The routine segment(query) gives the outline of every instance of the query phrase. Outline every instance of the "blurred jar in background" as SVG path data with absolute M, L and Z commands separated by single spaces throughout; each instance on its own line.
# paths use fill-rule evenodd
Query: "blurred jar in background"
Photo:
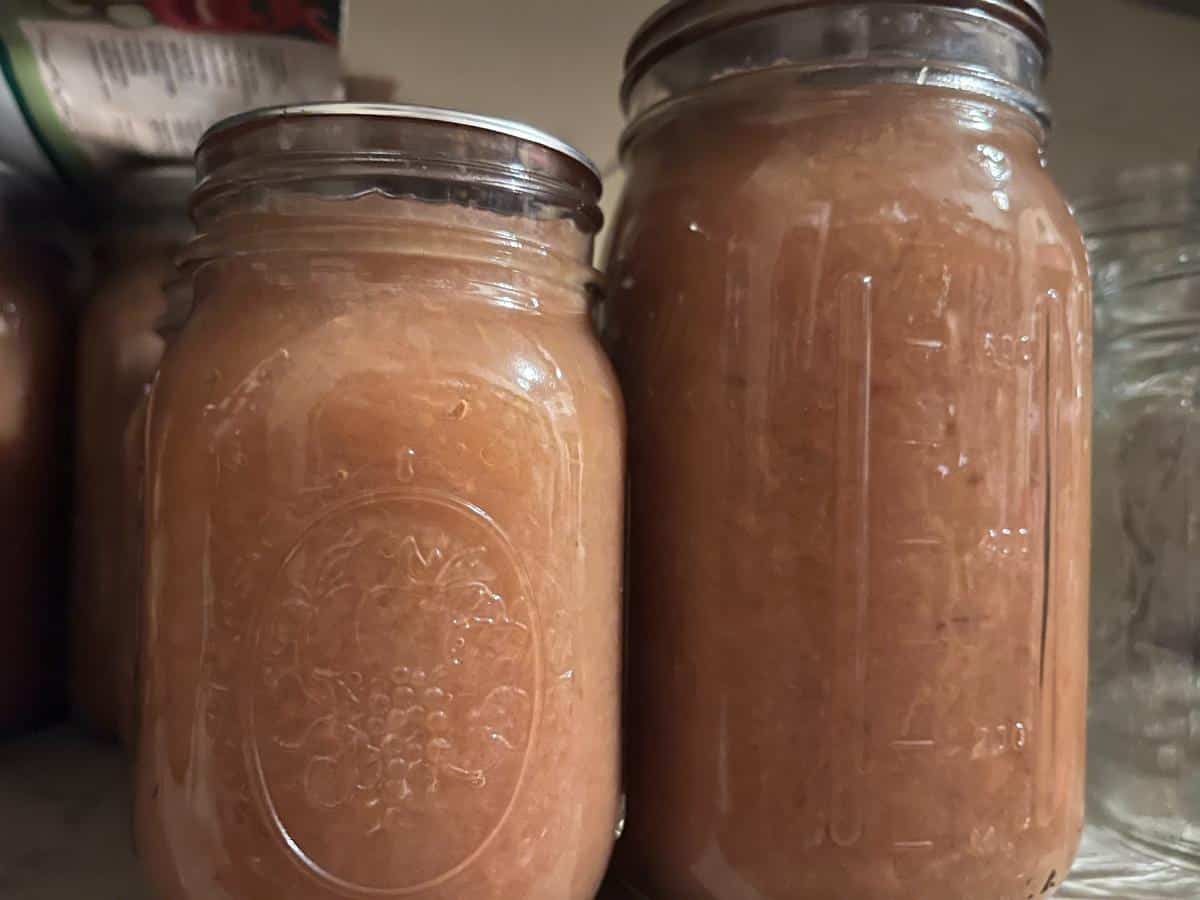
M 135 747 L 141 719 L 140 703 L 142 684 L 142 637 L 147 631 L 144 582 L 145 540 L 145 477 L 147 465 L 146 445 L 151 387 L 148 383 L 125 427 L 122 448 L 122 481 L 130 490 L 131 503 L 125 511 L 126 519 L 123 529 L 123 551 L 132 582 L 134 635 L 132 708 L 127 722 L 122 722 L 121 740 L 131 749 Z M 165 354 L 186 323 L 192 304 L 191 278 L 189 274 L 176 272 L 164 288 L 166 311 L 154 327 L 163 342 Z
M 1100 266 L 1096 273 L 1098 303 L 1105 309 L 1105 328 L 1097 339 L 1093 591 L 1092 610 L 1089 782 L 1089 815 L 1127 838 L 1174 862 L 1200 869 L 1200 409 L 1200 242 L 1149 253 L 1123 255 Z
M 70 287 L 74 260 L 61 223 L 46 213 L 51 206 L 47 191 L 8 168 L 0 166 L 0 581 L 0 734 L 16 731 L 44 720 L 61 706 L 64 622 L 60 572 L 66 561 L 64 432 L 69 363 L 68 345 L 73 299 Z
M 131 171 L 118 177 L 105 199 L 106 230 L 99 237 L 97 251 L 97 285 L 81 322 L 78 346 L 76 449 L 76 526 L 72 615 L 72 698 L 78 715 L 94 730 L 128 739 L 132 721 L 137 597 L 141 591 L 138 484 L 127 460 L 134 413 L 155 374 L 165 344 L 155 328 L 167 309 L 163 286 L 174 274 L 174 257 L 191 230 L 185 211 L 194 176 L 191 166 L 161 166 Z

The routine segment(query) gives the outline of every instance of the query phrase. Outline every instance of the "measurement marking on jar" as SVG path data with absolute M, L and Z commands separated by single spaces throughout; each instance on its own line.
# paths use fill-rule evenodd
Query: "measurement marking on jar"
M 1042 693 L 1044 613 L 1049 596 L 1050 496 L 1045 490 L 1050 472 L 1049 400 L 1048 381 L 1050 374 L 1050 318 L 1042 303 L 1033 312 L 1026 334 L 1030 335 L 1032 345 L 1027 351 L 1026 364 L 1018 367 L 1018 401 L 1014 405 L 1014 471 L 1027 473 L 1026 478 L 1009 481 L 1015 496 L 1009 493 L 1006 521 L 1030 522 L 1028 531 L 1014 527 L 1012 532 L 1028 536 L 1031 546 L 1039 540 L 1031 523 L 1037 522 L 1042 526 L 1040 554 L 1043 569 L 1012 567 L 1013 596 L 1027 596 L 1031 599 L 1022 607 L 1028 651 L 1038 659 L 1026 676 L 1027 689 L 1026 706 L 1032 727 L 1020 731 L 1021 746 L 1032 740 L 1032 778 L 1022 781 L 1018 826 L 1022 831 L 1044 823 L 1050 811 L 1043 808 L 1042 786 L 1049 783 L 1045 780 L 1046 745 L 1044 736 L 1045 706 Z M 1032 495 L 1032 503 L 1026 503 L 1022 495 L 1023 485 L 1036 485 L 1040 483 L 1044 490 Z M 1039 383 L 1038 357 L 1045 368 Z M 1027 425 L 1034 420 L 1039 422 L 1040 431 Z M 1039 340 L 1043 345 L 1041 354 L 1036 350 Z M 1040 407 L 1043 415 L 1035 415 Z
M 1066 323 L 1057 320 L 1062 308 L 1051 293 L 1040 298 L 1041 318 L 1044 346 L 1043 411 L 1043 434 L 1044 522 L 1042 605 L 1037 623 L 1040 633 L 1038 637 L 1039 657 L 1038 681 L 1040 740 L 1034 750 L 1038 786 L 1049 785 L 1054 779 L 1053 767 L 1057 758 L 1058 717 L 1057 702 L 1059 691 L 1051 687 L 1048 704 L 1044 687 L 1048 680 L 1052 687 L 1056 679 L 1057 661 L 1055 634 L 1057 624 L 1052 601 L 1056 591 L 1054 563 L 1057 506 L 1054 502 L 1054 465 L 1058 416 L 1058 400 L 1054 375 L 1054 344 L 1055 324 L 1061 324 L 1060 334 L 1067 330 Z M 1045 826 L 1052 820 L 1054 810 L 1043 802 L 1038 809 L 1038 824 Z
M 897 543 L 902 546 L 943 547 L 944 543 L 940 538 L 932 537 L 915 537 L 900 539 Z
M 905 338 L 905 343 L 909 346 L 927 350 L 940 351 L 944 349 L 945 345 L 944 341 L 937 339 L 931 339 L 911 338 Z
M 839 847 L 856 844 L 862 836 L 862 798 L 858 795 L 866 760 L 868 716 L 866 706 L 869 597 L 869 528 L 870 422 L 872 335 L 872 282 L 870 276 L 856 275 L 844 279 L 839 314 L 838 356 L 836 373 L 837 409 L 835 441 L 835 592 L 838 597 L 834 622 L 835 669 L 831 713 L 835 748 L 832 763 L 832 811 L 830 819 L 830 837 Z
M 805 327 L 804 343 L 805 349 L 804 370 L 812 370 L 814 363 L 814 355 L 817 343 L 815 338 L 817 319 L 817 311 L 821 305 L 819 301 L 821 282 L 821 275 L 823 271 L 829 236 L 832 206 L 828 203 L 822 203 L 809 210 L 811 218 L 809 222 L 816 231 L 817 237 L 815 254 L 812 265 L 807 319 Z
M 891 746 L 898 750 L 924 750 L 935 749 L 937 745 L 935 741 L 931 739 L 922 740 L 918 739 L 900 739 L 891 741 Z
M 1052 545 L 1054 522 L 1053 485 L 1053 473 L 1052 469 L 1054 429 L 1056 418 L 1056 407 L 1054 403 L 1052 379 L 1051 324 L 1051 312 L 1047 307 L 1043 325 L 1045 348 L 1043 389 L 1044 431 L 1044 493 L 1043 502 L 1044 532 L 1044 569 L 1041 617 L 1041 631 L 1039 639 L 1039 689 L 1044 685 L 1048 634 L 1050 625 L 1050 602 L 1053 576 L 1052 555 Z
M 893 844 L 894 849 L 901 850 L 928 850 L 933 849 L 935 845 L 933 841 L 927 840 L 921 841 L 894 841 Z

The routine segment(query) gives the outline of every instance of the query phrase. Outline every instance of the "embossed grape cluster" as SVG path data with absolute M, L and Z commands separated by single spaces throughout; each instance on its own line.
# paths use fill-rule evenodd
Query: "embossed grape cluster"
M 350 533 L 335 543 L 331 553 L 317 558 L 315 579 L 290 578 L 295 593 L 265 633 L 265 680 L 284 724 L 275 743 L 286 752 L 304 754 L 303 792 L 313 806 L 333 809 L 348 804 L 370 812 L 377 829 L 399 825 L 433 809 L 448 782 L 480 790 L 488 784 L 488 772 L 514 751 L 523 750 L 532 709 L 527 692 L 516 685 L 531 644 L 528 627 L 512 618 L 504 598 L 490 587 L 496 576 L 485 563 L 485 549 L 473 546 L 450 555 L 442 550 L 448 539 L 425 549 L 411 536 L 397 542 L 392 532 L 380 528 L 364 535 Z M 353 644 L 346 643 L 347 621 L 353 622 Z

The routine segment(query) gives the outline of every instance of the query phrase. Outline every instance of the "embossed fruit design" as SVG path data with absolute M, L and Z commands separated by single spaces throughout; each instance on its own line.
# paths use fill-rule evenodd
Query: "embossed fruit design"
M 537 686 L 534 618 L 521 574 L 496 527 L 475 509 L 445 499 L 396 495 L 377 498 L 328 514 L 306 533 L 287 558 L 264 605 L 254 662 L 259 671 L 251 722 L 264 796 L 289 845 L 314 872 L 339 884 L 368 890 L 407 889 L 445 876 L 470 859 L 500 826 L 518 787 L 532 734 Z M 337 836 L 349 830 L 379 851 L 369 866 L 361 856 L 343 867 L 336 855 Z

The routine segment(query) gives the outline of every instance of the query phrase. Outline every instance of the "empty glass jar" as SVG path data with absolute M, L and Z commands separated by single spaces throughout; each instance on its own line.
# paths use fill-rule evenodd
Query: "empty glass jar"
M 1129 168 L 1108 179 L 1104 191 L 1082 197 L 1073 203 L 1095 272 L 1111 261 L 1131 258 L 1137 254 L 1170 248 L 1184 241 L 1187 235 L 1196 231 L 1196 209 L 1200 202 L 1198 166 L 1182 161 Z
M 1200 204 L 1200 166 L 1181 161 L 1130 168 L 1105 179 L 1105 189 L 1082 197 L 1072 204 L 1084 235 L 1093 274 L 1107 267 L 1134 259 L 1142 254 L 1174 248 L 1187 241 L 1200 238 L 1198 208 Z M 1097 331 L 1102 331 L 1107 321 L 1107 309 L 1101 297 L 1097 295 L 1095 309 Z
M 1105 309 L 1105 328 L 1097 343 L 1094 542 L 1089 780 L 1090 815 L 1136 842 L 1181 863 L 1200 867 L 1200 415 L 1196 414 L 1200 379 L 1200 242 L 1147 254 L 1125 255 L 1101 265 L 1097 272 L 1098 304 Z

